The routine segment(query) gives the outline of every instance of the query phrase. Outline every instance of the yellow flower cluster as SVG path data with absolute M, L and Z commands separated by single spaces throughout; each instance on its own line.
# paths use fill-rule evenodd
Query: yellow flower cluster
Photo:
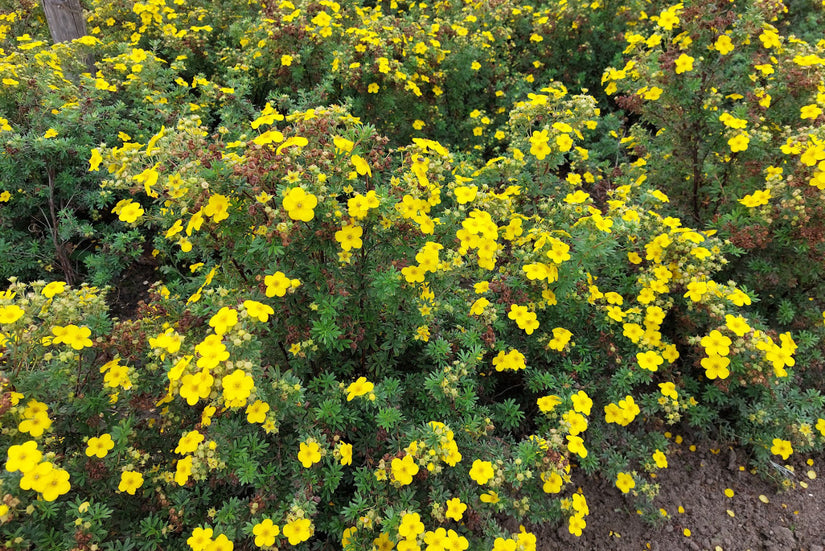
M 43 454 L 38 448 L 37 441 L 31 440 L 22 444 L 9 446 L 5 468 L 9 472 L 21 472 L 23 476 L 18 483 L 22 490 L 33 490 L 39 493 L 44 501 L 54 501 L 60 496 L 66 494 L 72 488 L 69 481 L 70 477 L 68 472 L 58 467 L 50 461 L 43 461 Z M 36 409 L 41 408 L 42 404 L 33 401 L 26 407 Z

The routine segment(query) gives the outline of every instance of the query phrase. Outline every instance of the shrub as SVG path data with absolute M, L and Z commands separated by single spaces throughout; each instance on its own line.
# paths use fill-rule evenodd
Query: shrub
M 235 546 L 367 549 L 535 549 L 532 524 L 555 520 L 579 536 L 590 514 L 586 497 L 571 484 L 575 473 L 606 478 L 655 519 L 656 471 L 667 467 L 668 432 L 678 427 L 751 448 L 756 464 L 820 448 L 825 438 L 825 402 L 816 387 L 800 383 L 798 364 L 816 359 L 820 331 L 811 320 L 792 332 L 753 307 L 754 291 L 729 279 L 732 247 L 719 227 L 694 227 L 670 209 L 684 204 L 685 155 L 674 135 L 685 121 L 701 125 L 694 144 L 710 158 L 729 156 L 716 143 L 729 127 L 699 110 L 648 133 L 654 110 L 628 95 L 622 101 L 640 121 L 623 139 L 621 113 L 602 113 L 597 97 L 573 91 L 538 66 L 513 57 L 517 45 L 548 49 L 531 35 L 541 30 L 562 43 L 569 30 L 551 24 L 550 15 L 616 30 L 638 7 L 624 6 L 613 19 L 588 4 L 548 12 L 501 2 L 482 9 L 444 4 L 375 8 L 326 2 L 174 7 L 160 2 L 96 4 L 89 20 L 97 37 L 108 27 L 112 41 L 84 40 L 38 52 L 15 70 L 55 75 L 55 67 L 37 63 L 52 53 L 94 50 L 98 72 L 52 91 L 47 78 L 4 96 L 9 105 L 34 104 L 45 122 L 8 119 L 7 142 L 25 144 L 32 158 L 2 157 L 9 167 L 31 164 L 18 197 L 35 197 L 38 170 L 59 160 L 66 185 L 81 184 L 87 216 L 95 222 L 89 238 L 101 249 L 86 261 L 103 283 L 140 253 L 158 265 L 158 281 L 127 320 L 110 316 L 104 289 L 79 283 L 12 280 L 0 299 L 1 355 L 0 422 L 4 435 L 0 534 L 11 549 L 103 548 L 231 549 Z M 656 68 L 668 51 L 648 50 L 622 71 L 607 70 L 607 94 L 636 81 L 658 82 L 674 113 L 698 91 Z M 67 124 L 75 116 L 41 108 L 37 94 L 114 116 L 89 137 L 79 123 L 56 150 L 30 126 Z M 817 151 L 815 130 L 764 130 L 797 138 L 786 145 L 802 164 Z M 743 156 L 698 167 L 707 182 L 724 169 L 747 175 L 736 159 L 764 160 L 755 137 Z M 11 227 L 24 223 L 36 204 L 9 194 L 1 208 Z M 691 20 L 675 7 L 666 14 L 705 29 L 701 10 Z M 471 82 L 472 60 L 488 49 L 479 77 Z M 775 169 L 767 177 L 778 195 L 787 183 Z M 441 63 L 443 75 L 424 75 L 415 68 Z M 374 78 L 385 96 L 375 104 L 368 100 Z M 380 69 L 380 55 L 407 78 Z M 417 104 L 411 100 L 426 81 L 432 86 Z M 592 71 L 573 62 L 561 75 Z M 765 16 L 746 9 L 742 25 Z M 813 200 L 793 203 L 806 213 Z M 721 206 L 728 199 L 702 191 Z M 413 116 L 426 126 L 409 131 Z M 772 210 L 741 215 L 773 217 Z
M 631 128 L 628 147 L 645 161 L 674 200 L 674 212 L 689 212 L 696 223 L 716 228 L 729 243 L 726 249 L 731 260 L 722 277 L 736 280 L 759 295 L 758 312 L 780 330 L 817 327 L 823 299 L 820 277 L 825 242 L 822 225 L 823 199 L 822 101 L 822 46 L 798 39 L 783 3 L 747 3 L 733 9 L 725 2 L 701 5 L 668 7 L 627 35 L 626 62 L 622 69 L 608 68 L 603 77 L 609 93 L 618 95 L 617 102 L 639 118 Z M 821 384 L 821 357 L 814 359 L 815 384 Z M 816 340 L 821 342 L 822 332 L 817 330 Z

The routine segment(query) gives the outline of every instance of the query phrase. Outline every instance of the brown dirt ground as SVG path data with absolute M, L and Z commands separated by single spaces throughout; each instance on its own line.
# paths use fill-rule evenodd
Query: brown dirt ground
M 654 504 L 667 511 L 668 516 L 661 526 L 654 526 L 644 521 L 636 511 L 632 501 L 621 494 L 611 481 L 582 477 L 572 482 L 580 485 L 588 503 L 590 514 L 586 519 L 588 525 L 579 539 L 570 535 L 566 526 L 536 530 L 540 551 L 576 549 L 621 551 L 628 550 L 799 551 L 825 551 L 825 472 L 818 476 L 825 463 L 825 456 L 792 456 L 778 467 L 789 466 L 794 471 L 785 473 L 794 486 L 784 491 L 777 482 L 763 479 L 748 469 L 746 452 L 729 447 L 716 448 L 706 444 L 692 447 L 685 442 L 673 446 L 668 454 L 669 468 L 660 471 L 656 479 L 662 489 Z M 725 495 L 725 489 L 734 490 L 732 498 Z

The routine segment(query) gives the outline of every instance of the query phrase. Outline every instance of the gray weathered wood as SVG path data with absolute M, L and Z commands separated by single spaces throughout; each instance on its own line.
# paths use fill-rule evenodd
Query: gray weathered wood
M 42 0 L 42 3 L 50 33 L 55 43 L 70 41 L 83 37 L 87 34 L 84 13 L 79 0 Z M 87 56 L 83 61 L 92 75 L 95 73 L 94 60 L 92 56 Z M 70 75 L 70 79 L 75 80 L 75 75 Z
M 80 4 L 80 0 L 42 0 L 44 10 L 49 28 L 54 43 L 69 41 L 79 38 L 86 35 L 86 26 L 82 8 Z

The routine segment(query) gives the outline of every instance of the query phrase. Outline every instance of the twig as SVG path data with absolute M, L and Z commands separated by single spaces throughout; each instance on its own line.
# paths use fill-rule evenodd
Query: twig
M 55 206 L 54 191 L 55 183 L 54 185 L 55 174 L 53 168 L 49 168 L 47 172 L 49 185 L 49 207 L 51 219 L 50 232 L 51 234 L 56 257 L 66 280 L 69 285 L 73 285 L 75 279 L 72 267 L 64 246 L 59 242 L 57 226 L 58 228 L 58 223 Z

